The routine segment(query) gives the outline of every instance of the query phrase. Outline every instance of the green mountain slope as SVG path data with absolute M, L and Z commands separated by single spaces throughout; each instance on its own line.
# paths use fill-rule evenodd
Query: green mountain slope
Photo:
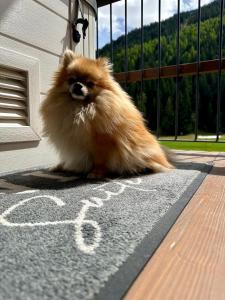
M 211 18 L 219 16 L 219 12 L 220 8 L 219 5 L 220 1 L 216 0 L 209 4 L 202 7 L 201 10 L 201 22 Z M 161 22 L 161 35 L 169 37 L 175 33 L 177 29 L 177 15 L 175 15 L 166 20 Z M 185 12 L 181 13 L 180 18 L 182 26 L 193 24 L 197 24 L 197 20 L 198 10 L 191 10 L 193 11 Z M 156 22 L 149 25 L 144 25 L 144 41 L 148 41 L 153 39 L 158 38 L 158 23 Z M 135 29 L 128 33 L 128 46 L 131 47 L 136 44 L 140 44 L 140 38 L 141 34 L 140 27 L 139 29 Z M 114 52 L 124 47 L 124 34 L 117 39 L 117 40 L 113 42 Z M 110 44 L 106 44 L 103 48 L 99 50 L 100 56 L 110 54 L 110 50 L 111 48 Z

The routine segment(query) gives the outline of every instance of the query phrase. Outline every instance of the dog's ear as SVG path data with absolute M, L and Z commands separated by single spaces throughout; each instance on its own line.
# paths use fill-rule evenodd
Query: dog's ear
M 100 57 L 102 58 L 98 58 L 96 61 L 98 66 L 101 67 L 110 72 L 112 72 L 112 65 L 108 58 L 104 57 Z
M 76 57 L 75 53 L 72 51 L 68 49 L 66 49 L 63 55 L 62 61 L 62 65 L 65 67 L 67 67 Z

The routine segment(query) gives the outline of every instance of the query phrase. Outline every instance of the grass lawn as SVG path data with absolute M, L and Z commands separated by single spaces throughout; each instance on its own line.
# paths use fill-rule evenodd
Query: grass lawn
M 225 152 L 225 143 L 220 143 L 202 142 L 188 142 L 178 141 L 180 142 L 174 141 L 160 141 L 161 144 L 167 147 L 172 149 L 183 150 L 189 150 L 204 151 L 208 151 Z

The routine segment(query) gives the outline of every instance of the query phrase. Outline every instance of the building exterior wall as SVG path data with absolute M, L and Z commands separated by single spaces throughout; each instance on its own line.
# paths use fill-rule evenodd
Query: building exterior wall
M 86 38 L 85 40 L 81 39 L 80 43 L 76 45 L 72 42 L 70 21 L 72 21 L 76 10 L 76 0 L 9 0 L 5 1 L 0 1 L 0 47 L 38 60 L 39 64 L 39 91 L 38 96 L 41 102 L 44 98 L 50 86 L 52 76 L 54 72 L 58 67 L 62 54 L 66 48 L 72 48 L 75 52 L 85 56 L 95 58 L 95 42 L 96 38 L 95 25 L 95 12 L 93 8 L 83 0 L 80 0 L 84 15 L 89 21 L 89 25 Z M 56 153 L 43 137 L 40 141 L 17 143 L 12 142 L 8 143 L 1 142 L 1 135 L 0 137 L 0 172 L 8 172 L 40 166 L 51 165 L 57 161 Z M 41 136 L 41 125 L 39 117 L 38 122 L 38 128 L 37 133 Z M 31 106 L 33 99 L 29 99 Z M 81 33 L 81 26 L 79 30 Z

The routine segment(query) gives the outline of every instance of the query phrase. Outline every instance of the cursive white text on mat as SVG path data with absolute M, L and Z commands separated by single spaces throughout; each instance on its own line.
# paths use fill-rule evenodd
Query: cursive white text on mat
M 77 216 L 73 219 L 56 221 L 34 222 L 30 222 L 18 223 L 10 222 L 7 217 L 17 208 L 25 205 L 30 202 L 42 199 L 46 199 L 51 201 L 60 207 L 67 205 L 63 200 L 57 197 L 50 195 L 39 195 L 27 198 L 18 202 L 18 203 L 11 206 L 3 212 L 0 216 L 0 225 L 11 227 L 28 227 L 49 226 L 53 226 L 64 225 L 69 224 L 74 226 L 75 232 L 74 236 L 76 244 L 79 250 L 87 254 L 94 254 L 95 250 L 99 245 L 101 241 L 102 235 L 101 228 L 97 221 L 86 218 L 89 211 L 93 208 L 99 208 L 103 206 L 105 202 L 110 200 L 114 197 L 118 196 L 122 194 L 127 190 L 137 190 L 141 192 L 155 192 L 155 190 L 151 190 L 139 187 L 142 181 L 141 177 L 132 179 L 120 181 L 116 180 L 110 180 L 106 183 L 96 187 L 91 191 L 97 191 L 103 193 L 104 197 L 91 196 L 87 199 L 79 200 L 82 204 L 81 208 Z M 93 237 L 91 243 L 85 241 L 84 232 L 84 227 L 88 225 L 93 228 Z M 113 185 L 115 191 L 110 191 L 109 184 Z M 35 189 L 34 193 L 38 191 Z

